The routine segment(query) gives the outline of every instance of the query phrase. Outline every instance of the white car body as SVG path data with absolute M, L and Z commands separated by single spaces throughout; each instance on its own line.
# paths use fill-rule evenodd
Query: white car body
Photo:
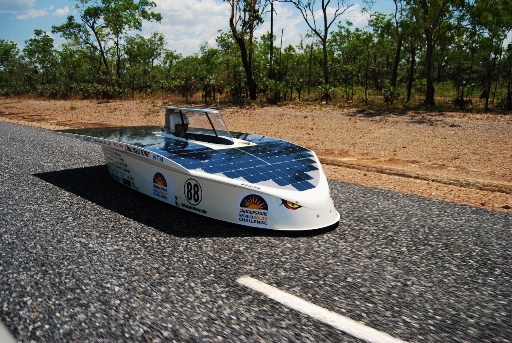
M 191 212 L 227 222 L 253 227 L 278 230 L 310 230 L 332 226 L 338 223 L 340 217 L 330 196 L 327 180 L 317 157 L 313 151 L 282 140 L 256 135 L 228 132 L 218 110 L 212 109 L 184 108 L 165 106 L 166 123 L 164 127 L 125 127 L 64 130 L 56 133 L 101 145 L 111 175 L 115 180 L 151 197 Z M 178 113 L 181 117 L 180 123 L 190 120 L 190 127 L 181 138 L 173 129 L 173 119 Z

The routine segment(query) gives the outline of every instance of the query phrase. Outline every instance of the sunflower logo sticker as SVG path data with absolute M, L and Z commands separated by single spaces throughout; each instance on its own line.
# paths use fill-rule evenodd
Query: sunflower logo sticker
M 153 183 L 160 186 L 165 187 L 167 187 L 167 183 L 165 178 L 161 173 L 157 172 L 154 176 L 153 179 Z
M 264 228 L 268 226 L 268 205 L 266 201 L 262 196 L 255 194 L 250 194 L 243 197 L 240 202 L 239 207 L 238 218 L 238 222 L 247 225 L 259 227 L 263 227 Z
M 240 203 L 240 207 L 245 207 L 243 208 L 262 210 L 268 210 L 268 206 L 266 202 L 261 196 L 252 194 L 254 195 L 249 195 L 244 197 Z
M 168 198 L 167 182 L 164 176 L 160 172 L 156 172 L 153 177 L 153 185 L 152 192 L 153 190 L 153 195 L 161 199 L 167 200 Z

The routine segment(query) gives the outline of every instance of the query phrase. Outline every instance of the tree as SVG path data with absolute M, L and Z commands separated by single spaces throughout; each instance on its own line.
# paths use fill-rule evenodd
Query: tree
M 16 43 L 12 41 L 8 41 L 6 40 L 0 39 L 0 70 L 5 70 L 6 66 L 7 68 L 8 63 L 14 59 L 16 59 L 19 52 L 19 50 Z
M 418 47 L 419 43 L 419 35 L 412 34 L 408 37 L 408 41 L 406 45 L 405 51 L 409 54 L 406 57 L 408 60 L 407 83 L 406 88 L 406 102 L 410 102 L 412 94 L 412 90 L 415 80 L 416 68 Z
M 501 101 L 504 102 L 503 107 L 508 112 L 512 111 L 512 44 L 508 44 L 506 51 L 503 68 L 505 79 L 507 92 L 505 98 Z
M 207 101 L 210 99 L 215 101 L 219 95 L 223 92 L 223 80 L 225 61 L 225 56 L 220 49 L 210 47 L 205 43 L 200 49 L 200 59 L 202 67 L 199 76 L 204 100 Z
M 150 37 L 146 38 L 139 35 L 132 37 L 126 37 L 125 41 L 124 52 L 127 57 L 127 71 L 130 81 L 129 80 L 133 98 L 136 87 L 137 88 L 146 90 L 150 90 L 151 86 L 151 79 L 153 78 L 155 62 L 161 58 L 164 51 L 165 42 L 163 34 L 158 33 L 152 33 Z
M 321 48 L 318 41 L 313 39 L 313 35 L 309 33 L 304 36 L 299 45 L 299 50 L 303 52 L 301 54 L 301 58 L 303 61 L 303 79 L 306 80 L 307 86 L 307 92 L 308 98 L 311 94 L 311 87 L 321 85 L 323 72 L 322 68 L 322 64 L 323 56 Z
M 177 62 L 175 68 L 176 88 L 186 100 L 188 102 L 195 92 L 199 90 L 198 77 L 201 66 L 200 60 L 198 56 L 192 55 L 193 56 L 188 56 L 182 59 Z
M 153 1 L 143 0 L 80 0 L 76 7 L 80 15 L 82 23 L 78 23 L 73 16 L 68 16 L 66 22 L 62 25 L 52 27 L 52 32 L 61 34 L 64 38 L 83 45 L 91 47 L 95 52 L 99 54 L 101 62 L 98 72 L 99 77 L 103 65 L 105 74 L 109 77 L 112 72 L 108 58 L 109 49 L 114 48 L 115 64 L 115 74 L 119 80 L 121 77 L 121 63 L 122 43 L 124 36 L 129 32 L 135 30 L 141 30 L 143 20 L 149 20 L 161 21 L 162 16 L 158 13 L 152 12 L 149 10 L 157 5 Z
M 404 32 L 403 26 L 405 25 L 405 21 L 403 18 L 403 8 L 404 2 L 400 0 L 394 0 L 395 8 L 394 16 L 395 26 L 396 47 L 391 76 L 390 82 L 390 86 L 396 89 L 398 76 L 398 68 L 400 61 L 401 51 L 403 43 L 404 35 L 403 30 Z
M 321 26 L 317 21 L 315 16 L 317 0 L 280 0 L 283 2 L 287 2 L 292 4 L 300 11 L 303 18 L 310 29 L 320 40 L 322 45 L 323 59 L 322 68 L 323 66 L 324 90 L 324 96 L 327 103 L 329 96 L 328 91 L 329 87 L 330 89 L 329 78 L 328 50 L 327 43 L 328 43 L 329 31 L 333 23 L 353 5 L 348 5 L 346 0 L 336 0 L 337 5 L 334 10 L 333 14 L 329 14 L 328 11 L 331 0 L 321 0 L 320 8 L 322 13 Z
M 37 77 L 43 85 L 52 82 L 51 77 L 53 70 L 52 65 L 56 63 L 55 56 L 55 52 L 53 42 L 55 41 L 45 32 L 36 28 L 33 37 L 25 41 L 26 46 L 23 50 L 24 55 L 31 66 L 33 71 L 32 75 L 37 76 Z M 32 78 L 32 80 L 37 83 L 36 77 Z
M 17 61 L 19 60 L 19 50 L 15 42 L 6 40 L 0 39 L 0 94 L 9 94 L 13 89 L 13 81 L 17 75 L 16 70 Z
M 249 96 L 251 100 L 256 100 L 257 94 L 257 85 L 254 74 L 254 32 L 257 26 L 264 22 L 262 15 L 268 0 L 226 0 L 229 4 L 231 8 L 230 20 L 229 21 L 231 31 L 240 51 L 240 55 L 247 79 L 249 91 Z
M 116 65 L 116 75 L 119 80 L 121 77 L 121 63 L 122 41 L 123 36 L 129 32 L 134 30 L 141 31 L 143 20 L 160 22 L 162 18 L 161 14 L 149 11 L 156 6 L 156 2 L 145 0 L 101 0 L 103 9 L 103 19 L 106 27 L 112 35 L 112 39 L 115 47 Z M 83 2 L 88 2 L 92 0 L 80 0 Z
M 79 14 L 83 23 L 78 23 L 73 16 L 68 16 L 66 21 L 64 24 L 57 26 L 52 26 L 52 33 L 59 33 L 67 40 L 71 43 L 85 50 L 88 49 L 94 53 L 89 58 L 98 59 L 96 71 L 97 77 L 99 77 L 103 69 L 105 73 L 109 73 L 109 63 L 107 59 L 106 42 L 107 33 L 101 21 L 101 9 L 98 7 L 89 7 Z
M 416 24 L 422 29 L 425 40 L 426 46 L 424 61 L 426 84 L 426 92 L 424 102 L 426 107 L 435 105 L 435 100 L 434 75 L 433 71 L 434 65 L 434 54 L 437 43 L 442 35 L 454 28 L 454 10 L 464 7 L 464 1 L 460 0 L 408 0 L 409 10 Z
M 392 77 L 391 55 L 396 54 L 397 39 L 396 39 L 394 26 L 392 22 L 391 17 L 385 14 L 376 13 L 370 17 L 369 24 L 372 28 L 373 34 L 371 45 L 373 58 L 371 75 L 374 84 L 374 88 L 380 92 L 384 89 L 385 96 L 384 97 L 386 102 L 393 102 L 395 95 L 396 80 L 394 86 L 391 79 Z
M 469 6 L 469 26 L 480 35 L 478 53 L 481 54 L 480 63 L 483 68 L 477 78 L 482 91 L 482 96 L 485 100 L 485 111 L 489 111 L 489 98 L 491 94 L 492 83 L 498 81 L 498 71 L 499 61 L 502 57 L 503 47 L 509 33 L 512 29 L 512 4 L 506 0 L 484 0 L 482 1 L 477 1 Z M 507 61 L 506 57 L 503 61 Z
M 371 32 L 357 28 L 351 30 L 352 23 L 347 21 L 347 26 L 338 23 L 338 31 L 333 32 L 331 39 L 332 47 L 335 53 L 339 55 L 341 60 L 340 67 L 344 73 L 341 81 L 345 88 L 345 97 L 348 102 L 353 101 L 354 89 L 355 84 L 363 86 L 364 90 L 364 102 L 368 103 L 368 89 L 370 66 L 371 54 L 374 38 Z
M 222 67 L 226 74 L 224 78 L 226 80 L 225 87 L 233 98 L 240 99 L 242 95 L 246 92 L 247 88 L 246 74 L 240 58 L 240 50 L 238 45 L 234 39 L 233 34 L 229 32 L 220 32 L 216 39 L 216 42 L 224 57 Z
M 64 44 L 59 51 L 57 51 L 58 64 L 56 69 L 58 78 L 56 87 L 59 88 L 62 96 L 69 96 L 75 91 L 79 93 L 83 98 L 87 98 L 91 95 L 89 87 L 84 87 L 84 84 L 91 83 L 91 75 L 94 75 L 95 66 L 91 65 L 90 61 L 85 54 L 78 50 L 78 51 L 71 44 Z
M 293 100 L 293 92 L 296 88 L 300 101 L 300 94 L 302 89 L 302 85 L 303 81 L 300 74 L 301 64 L 301 60 L 298 55 L 296 49 L 290 45 L 284 48 L 279 62 L 280 80 L 282 80 L 283 86 L 288 90 L 289 94 L 289 100 Z M 286 92 L 284 96 L 286 98 Z
M 164 50 L 162 60 L 160 64 L 155 67 L 159 73 L 159 79 L 160 87 L 162 91 L 174 91 L 175 81 L 175 68 L 177 64 L 183 57 L 183 56 L 175 51 L 168 50 Z

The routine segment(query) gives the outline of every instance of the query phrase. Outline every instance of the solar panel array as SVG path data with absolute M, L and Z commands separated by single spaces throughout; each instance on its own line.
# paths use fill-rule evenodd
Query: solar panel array
M 238 133 L 233 135 L 256 144 L 243 147 L 215 150 L 195 142 L 155 135 L 160 129 L 160 127 L 142 127 L 76 129 L 63 131 L 77 134 L 106 139 L 144 148 L 153 151 L 170 159 L 190 170 L 201 170 L 207 173 L 223 175 L 230 178 L 244 180 L 249 183 L 294 190 L 302 191 L 314 188 L 318 183 L 320 175 L 318 167 L 311 151 L 299 146 L 273 138 L 264 137 L 259 135 Z
M 201 170 L 207 173 L 220 174 L 233 179 L 242 179 L 250 183 L 284 188 L 302 191 L 314 188 L 318 183 L 319 174 L 315 159 L 310 151 L 302 147 L 276 139 L 267 138 L 259 140 L 257 145 L 235 148 L 216 150 L 191 142 L 184 146 L 181 141 L 165 138 L 165 145 L 159 149 L 151 148 L 149 149 L 159 153 L 190 170 Z

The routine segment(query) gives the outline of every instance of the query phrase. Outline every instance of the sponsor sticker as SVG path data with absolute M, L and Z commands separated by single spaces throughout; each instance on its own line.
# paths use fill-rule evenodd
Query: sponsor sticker
M 238 217 L 238 223 L 246 225 L 265 228 L 268 227 L 268 205 L 266 201 L 262 196 L 255 194 L 244 195 L 239 204 Z
M 83 138 L 85 139 L 83 140 L 90 142 L 95 143 L 93 144 L 98 144 L 106 146 L 111 146 L 113 145 L 112 142 L 101 139 L 94 137 L 87 136 Z
M 163 163 L 163 156 L 159 155 L 155 153 L 152 153 L 152 156 L 153 160 L 158 162 Z
M 167 182 L 164 176 L 164 175 L 159 172 L 157 172 L 153 175 L 152 182 L 153 182 L 152 189 L 153 195 L 161 199 L 167 200 L 168 199 L 168 195 Z
M 190 205 L 195 206 L 201 203 L 202 199 L 202 189 L 198 181 L 194 179 L 189 179 L 185 182 L 184 187 L 184 194 L 187 201 Z
M 249 188 L 258 189 L 259 191 L 260 187 L 247 183 L 241 183 L 241 187 L 242 186 Z
M 193 211 L 203 215 L 207 214 L 207 210 L 195 207 L 188 204 L 186 204 L 182 202 L 176 206 Z
M 302 207 L 301 205 L 295 203 L 282 199 L 281 200 L 283 206 L 284 204 L 284 207 L 290 210 L 296 210 Z
M 136 147 L 128 146 L 130 145 L 125 145 L 124 148 L 125 151 L 135 154 L 145 157 L 149 158 L 150 154 L 150 152 Z

